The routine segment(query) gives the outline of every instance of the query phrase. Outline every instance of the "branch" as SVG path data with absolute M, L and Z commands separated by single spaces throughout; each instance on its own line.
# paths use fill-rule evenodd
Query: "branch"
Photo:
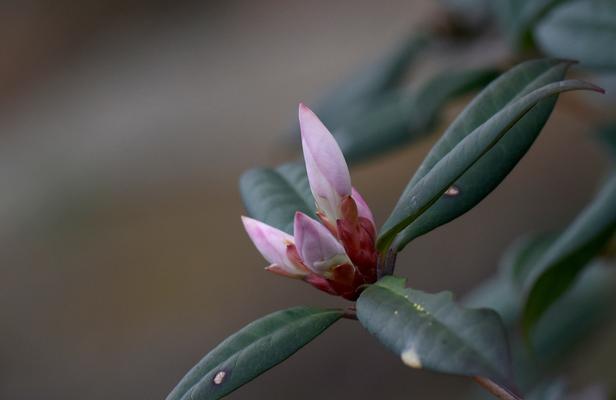
M 477 383 L 494 396 L 499 399 L 504 400 L 523 400 L 522 398 L 510 390 L 503 387 L 499 385 L 493 381 L 487 378 L 478 376 L 474 376 L 473 378 Z

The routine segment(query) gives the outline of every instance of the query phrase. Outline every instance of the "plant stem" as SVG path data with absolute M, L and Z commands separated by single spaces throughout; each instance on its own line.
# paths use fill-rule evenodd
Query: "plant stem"
M 379 279 L 383 277 L 383 276 L 392 275 L 394 271 L 396 261 L 397 253 L 393 248 L 389 248 L 386 252 L 381 254 L 378 261 L 377 268 L 377 278 Z
M 354 307 L 350 307 L 345 310 L 342 317 L 347 319 L 354 320 L 358 320 L 356 312 L 356 310 Z
M 503 387 L 499 385 L 493 381 L 484 377 L 476 376 L 472 378 L 481 386 L 486 390 L 497 398 L 503 400 L 523 400 L 521 397 L 514 393 L 510 390 Z

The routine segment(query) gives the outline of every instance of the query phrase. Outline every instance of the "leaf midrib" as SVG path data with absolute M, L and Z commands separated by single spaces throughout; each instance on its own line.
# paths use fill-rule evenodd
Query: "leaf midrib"
M 516 94 L 505 103 L 500 109 L 504 108 L 525 95 L 528 94 L 527 89 L 539 80 L 543 78 L 550 73 L 557 67 L 561 65 L 561 63 L 556 63 L 545 70 L 523 86 Z M 477 125 L 470 129 L 466 127 L 467 132 L 448 149 L 442 156 L 435 160 L 430 168 L 426 170 L 424 174 L 415 182 L 415 184 L 431 171 L 438 162 L 441 159 L 454 150 L 457 145 L 466 137 L 479 127 L 484 124 L 494 115 L 499 112 L 497 111 Z M 479 98 L 475 101 L 471 102 L 468 106 L 469 110 L 473 109 L 474 103 L 479 103 Z M 467 114 L 463 111 L 456 119 L 463 117 Z

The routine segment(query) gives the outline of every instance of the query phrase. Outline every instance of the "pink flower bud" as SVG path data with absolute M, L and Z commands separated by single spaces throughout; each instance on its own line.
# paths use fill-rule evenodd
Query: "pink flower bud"
M 373 215 L 369 207 L 363 198 L 358 191 L 354 188 L 352 188 L 352 197 L 356 204 L 358 212 L 359 217 L 362 217 L 368 220 L 372 225 L 376 232 L 376 226 Z
M 315 114 L 303 104 L 299 105 L 299 118 L 303 151 L 309 183 L 318 208 L 324 213 L 327 219 L 333 223 L 340 217 L 340 203 L 343 197 L 350 195 L 352 191 L 350 176 L 344 157 L 335 139 Z
M 354 197 L 348 196 L 342 202 L 341 206 L 343 217 L 337 221 L 337 227 L 338 237 L 344 246 L 346 253 L 355 266 L 358 268 L 366 283 L 374 282 L 376 278 L 376 267 L 378 255 L 375 246 L 375 237 L 376 233 L 371 213 L 367 207 L 360 213 L 360 209 L 357 204 Z M 367 218 L 362 215 L 366 215 L 366 209 L 369 214 Z
M 349 171 L 341 151 L 332 135 L 313 112 L 301 103 L 299 113 L 303 150 L 309 184 L 317 205 L 316 213 L 321 223 L 300 212 L 295 213 L 293 237 L 275 228 L 250 218 L 242 217 L 245 228 L 256 247 L 271 264 L 265 269 L 277 274 L 302 280 L 323 291 L 352 301 L 356 300 L 365 284 L 376 282 L 377 252 L 375 246 L 376 227 L 372 213 L 363 198 L 351 185 Z
M 343 247 L 333 235 L 323 225 L 300 212 L 295 213 L 294 231 L 295 239 L 298 253 L 308 268 L 317 274 L 327 277 L 330 271 L 335 267 L 349 262 L 348 258 Z
M 270 226 L 254 219 L 242 216 L 242 221 L 246 231 L 257 249 L 262 255 L 271 265 L 266 268 L 267 270 L 284 276 L 296 278 L 303 278 L 309 273 L 303 265 L 296 260 L 289 259 L 288 254 L 288 246 L 294 246 L 294 241 L 293 237 L 284 232 Z

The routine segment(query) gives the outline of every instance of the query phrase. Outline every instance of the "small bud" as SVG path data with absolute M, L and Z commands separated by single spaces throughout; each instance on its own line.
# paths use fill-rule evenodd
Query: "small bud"
M 334 223 L 340 217 L 340 203 L 343 197 L 350 195 L 352 191 L 350 176 L 343 154 L 334 138 L 329 131 L 312 111 L 301 103 L 299 109 L 299 118 L 303 151 L 309 183 L 318 208 L 323 212 L 328 220 Z
M 288 246 L 294 246 L 294 238 L 284 232 L 270 226 L 254 219 L 242 216 L 242 219 L 245 229 L 257 249 L 265 259 L 272 264 L 265 269 L 271 272 L 290 277 L 301 278 L 307 275 L 308 273 L 303 265 L 297 263 L 297 260 L 290 260 L 288 256 Z
M 327 276 L 331 269 L 336 266 L 348 262 L 348 258 L 343 247 L 331 233 L 322 225 L 301 212 L 297 212 L 295 216 L 294 233 L 296 242 L 297 250 L 301 258 L 307 267 L 318 275 Z

